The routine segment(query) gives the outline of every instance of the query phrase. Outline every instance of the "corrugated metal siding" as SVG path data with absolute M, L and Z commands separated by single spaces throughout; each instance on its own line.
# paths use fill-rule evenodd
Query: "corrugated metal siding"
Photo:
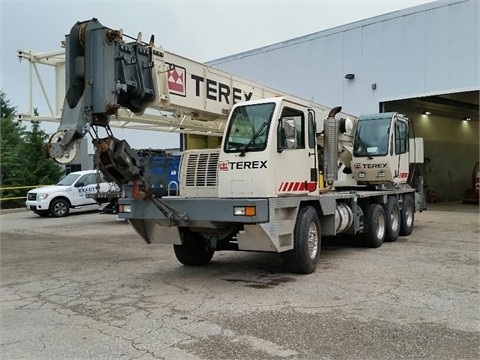
M 342 105 L 345 112 L 356 114 L 378 111 L 378 102 L 417 96 L 479 89 L 479 51 L 478 24 L 480 0 L 455 0 L 430 3 L 339 27 L 210 62 L 214 66 L 284 91 L 330 106 Z M 348 73 L 355 73 L 355 80 L 347 80 L 343 77 Z M 371 87 L 374 82 L 378 86 L 375 91 Z

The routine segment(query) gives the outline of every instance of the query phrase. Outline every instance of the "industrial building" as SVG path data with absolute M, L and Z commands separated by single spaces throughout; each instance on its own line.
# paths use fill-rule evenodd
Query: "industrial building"
M 448 0 L 434 2 L 390 13 L 311 34 L 212 61 L 209 65 L 330 107 L 341 105 L 344 112 L 356 115 L 379 112 L 396 111 L 406 115 L 412 120 L 414 136 L 424 138 L 424 163 L 420 170 L 425 176 L 425 188 L 431 202 L 462 199 L 472 186 L 472 172 L 479 157 L 479 113 L 480 67 L 479 55 L 480 31 L 479 26 L 480 0 Z

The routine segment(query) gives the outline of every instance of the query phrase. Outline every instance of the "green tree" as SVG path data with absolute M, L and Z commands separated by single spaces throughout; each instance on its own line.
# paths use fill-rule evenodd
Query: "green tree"
M 35 121 L 31 121 L 31 129 L 29 130 L 19 122 L 15 120 L 15 107 L 11 106 L 4 92 L 0 91 L 1 112 L 2 116 L 0 120 L 0 188 L 11 187 L 47 184 L 56 183 L 63 173 L 63 169 L 50 159 L 45 158 L 43 154 L 43 146 L 48 136 L 40 127 L 39 122 Z M 20 197 L 24 197 L 29 189 L 7 189 L 5 190 L 0 190 L 0 197 L 5 198 Z M 14 205 L 23 206 L 23 199 L 15 200 L 14 203 L 2 201 L 1 207 L 5 207 Z
M 11 116 L 15 116 L 16 110 L 16 108 L 10 104 L 10 101 L 8 100 L 4 91 L 0 90 L 0 116 L 3 120 L 3 118 L 7 118 Z
M 64 171 L 51 159 L 44 156 L 43 148 L 45 143 L 48 139 L 48 135 L 44 131 L 40 129 L 40 125 L 38 121 L 31 121 L 31 130 L 24 133 L 21 140 L 23 140 L 19 146 L 19 151 L 22 155 L 22 159 L 28 171 L 23 173 L 23 177 L 25 185 L 50 184 L 56 183 L 60 178 Z

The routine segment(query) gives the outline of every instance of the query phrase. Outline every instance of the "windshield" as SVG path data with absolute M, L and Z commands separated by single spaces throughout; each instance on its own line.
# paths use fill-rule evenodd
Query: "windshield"
M 385 118 L 363 119 L 357 123 L 357 129 L 354 142 L 354 156 L 385 156 L 388 152 L 390 124 L 391 118 Z
M 56 185 L 63 186 L 68 186 L 72 185 L 75 181 L 81 175 L 70 173 L 57 183 Z
M 267 145 L 267 136 L 271 119 L 275 108 L 275 103 L 263 103 L 261 104 L 239 106 L 233 111 L 230 122 L 228 131 L 226 135 L 227 139 L 224 150 L 227 152 L 254 151 L 261 151 L 265 149 Z

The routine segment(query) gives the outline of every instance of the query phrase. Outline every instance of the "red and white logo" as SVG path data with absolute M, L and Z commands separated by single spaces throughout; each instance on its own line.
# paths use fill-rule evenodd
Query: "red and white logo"
M 186 96 L 186 87 L 185 83 L 186 75 L 186 69 L 182 67 L 172 64 L 168 64 L 170 68 L 167 72 L 167 78 L 168 88 L 170 93 L 182 96 Z
M 361 163 L 354 163 L 354 168 L 356 169 L 360 169 L 361 167 Z
M 229 167 L 229 161 L 220 161 L 218 165 L 219 172 L 220 171 L 228 171 Z

